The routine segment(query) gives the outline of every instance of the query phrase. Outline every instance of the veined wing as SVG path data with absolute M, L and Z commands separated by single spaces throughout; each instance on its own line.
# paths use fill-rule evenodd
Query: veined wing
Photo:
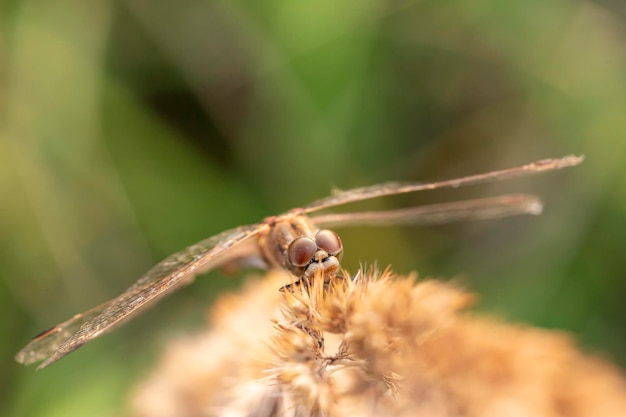
M 437 224 L 474 219 L 489 219 L 505 217 L 523 214 L 530 214 L 537 215 L 541 213 L 543 207 L 539 198 L 533 195 L 517 194 L 509 194 L 495 197 L 483 198 L 420 206 L 394 210 L 380 211 L 369 211 L 350 213 L 334 213 L 314 215 L 310 217 L 317 225 L 330 228 L 359 225 L 376 226 L 407 224 L 419 225 L 428 224 Z
M 381 197 L 425 190 L 429 190 L 449 187 L 453 188 L 490 182 L 510 179 L 573 166 L 580 164 L 585 159 L 581 156 L 570 155 L 562 158 L 554 159 L 547 159 L 516 167 L 449 180 L 426 183 L 386 183 L 343 191 L 336 192 L 331 196 L 311 203 L 303 208 L 305 214 L 328 208 L 353 202 Z
M 192 282 L 195 275 L 206 272 L 235 258 L 246 256 L 257 256 L 259 252 L 255 242 L 251 238 L 257 235 L 268 226 L 264 224 L 256 224 L 232 229 L 202 241 L 170 256 L 153 267 L 121 295 L 92 309 L 80 314 L 38 335 L 15 356 L 18 363 L 27 364 L 44 360 L 38 369 L 48 366 L 95 338 L 119 325 L 124 321 L 170 292 Z

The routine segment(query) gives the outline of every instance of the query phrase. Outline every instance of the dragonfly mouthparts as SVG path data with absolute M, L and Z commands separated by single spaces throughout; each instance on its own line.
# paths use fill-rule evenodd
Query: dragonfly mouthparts
M 302 277 L 302 278 L 307 279 L 311 279 L 318 270 L 321 270 L 322 274 L 325 276 L 336 274 L 340 268 L 340 264 L 338 259 L 334 256 L 329 256 L 328 255 L 322 259 L 315 261 L 308 265 Z

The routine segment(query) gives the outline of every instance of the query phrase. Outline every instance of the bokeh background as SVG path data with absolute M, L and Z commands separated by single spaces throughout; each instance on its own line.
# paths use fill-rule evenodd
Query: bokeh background
M 280 1 L 48 1 L 8 0 L 0 3 L 0 410 L 1 416 L 124 416 L 133 387 L 145 376 L 168 340 L 190 334 L 203 325 L 207 308 L 220 291 L 236 289 L 250 272 L 230 278 L 218 270 L 172 296 L 125 327 L 86 346 L 43 372 L 16 364 L 12 356 L 37 332 L 120 293 L 158 260 L 190 244 L 231 227 L 250 223 L 327 195 L 331 187 L 348 188 L 390 180 L 411 181 L 440 179 L 507 167 L 547 157 L 584 153 L 587 161 L 580 167 L 506 183 L 404 196 L 352 207 L 388 208 L 521 191 L 541 194 L 547 205 L 542 216 L 426 227 L 356 228 L 341 231 L 346 249 L 343 265 L 353 270 L 362 262 L 393 266 L 397 272 L 419 271 L 420 276 L 455 280 L 480 294 L 480 311 L 510 320 L 571 332 L 582 347 L 626 367 L 626 257 L 621 253 L 626 234 L 626 8 L 622 0 L 462 1 Z

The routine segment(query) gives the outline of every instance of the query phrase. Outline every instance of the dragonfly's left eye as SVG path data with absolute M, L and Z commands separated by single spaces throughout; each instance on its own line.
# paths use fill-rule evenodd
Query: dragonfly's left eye
M 342 242 L 339 236 L 334 232 L 330 230 L 320 230 L 315 237 L 315 241 L 318 247 L 324 250 L 330 255 L 334 256 L 338 258 L 341 256 L 343 248 Z
M 299 237 L 290 244 L 287 250 L 287 260 L 290 265 L 297 267 L 304 267 L 309 263 L 316 253 L 318 246 L 316 242 L 309 238 L 305 237 Z

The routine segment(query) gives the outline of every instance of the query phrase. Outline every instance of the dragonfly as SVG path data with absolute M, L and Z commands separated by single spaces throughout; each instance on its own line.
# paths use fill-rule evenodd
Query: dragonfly
M 359 201 L 426 190 L 457 187 L 504 180 L 575 166 L 583 162 L 583 157 L 571 155 L 562 158 L 546 159 L 515 167 L 447 180 L 423 183 L 386 183 L 343 191 L 336 191 L 330 196 L 276 216 L 269 217 L 258 223 L 231 229 L 199 242 L 166 258 L 151 269 L 119 296 L 56 325 L 34 337 L 15 357 L 16 361 L 25 365 L 43 361 L 37 369 L 45 368 L 94 339 L 124 323 L 175 290 L 193 282 L 195 276 L 229 265 L 261 265 L 268 268 L 281 268 L 289 270 L 293 274 L 294 282 L 309 280 L 315 274 L 326 276 L 336 275 L 339 270 L 343 247 L 340 237 L 328 228 L 361 225 L 434 224 L 471 219 L 488 219 L 524 214 L 541 214 L 543 204 L 538 196 L 525 194 L 513 194 L 382 211 L 367 211 L 351 213 L 338 213 L 318 212 L 334 207 Z

